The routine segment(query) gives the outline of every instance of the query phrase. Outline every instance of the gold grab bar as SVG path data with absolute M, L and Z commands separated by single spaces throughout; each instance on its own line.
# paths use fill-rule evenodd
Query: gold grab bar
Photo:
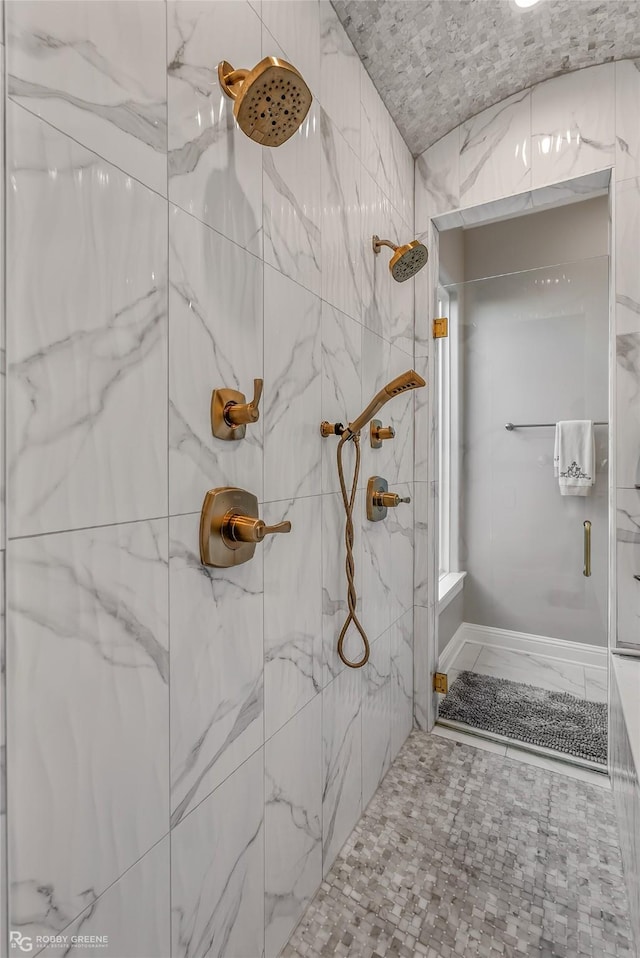
M 585 520 L 583 524 L 584 526 L 584 564 L 583 575 L 586 577 L 591 577 L 591 521 Z

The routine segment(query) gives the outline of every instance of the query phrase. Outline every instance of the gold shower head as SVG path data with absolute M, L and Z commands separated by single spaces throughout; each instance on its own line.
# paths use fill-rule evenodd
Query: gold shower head
M 279 146 L 291 137 L 299 128 L 307 115 L 313 98 L 309 89 L 299 72 L 285 60 L 269 56 L 263 59 L 252 70 L 240 69 L 236 70 L 226 61 L 221 61 L 218 67 L 219 82 L 224 93 L 234 100 L 234 117 L 244 133 L 259 144 L 271 147 Z
M 402 246 L 398 246 L 387 240 L 380 240 L 379 236 L 373 235 L 372 242 L 374 253 L 378 254 L 382 246 L 387 246 L 395 251 L 391 259 L 389 267 L 393 277 L 397 282 L 403 282 L 411 278 L 428 262 L 428 251 L 425 245 L 416 240 Z

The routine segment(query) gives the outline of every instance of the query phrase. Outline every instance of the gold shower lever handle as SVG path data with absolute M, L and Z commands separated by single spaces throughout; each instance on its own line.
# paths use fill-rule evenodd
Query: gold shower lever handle
M 207 491 L 202 507 L 200 525 L 200 558 L 204 565 L 222 568 L 237 566 L 251 559 L 255 553 L 256 545 L 264 540 L 267 535 L 290 533 L 292 526 L 288 520 L 269 526 L 258 516 L 258 499 L 246 490 L 234 487 L 222 487 Z
M 254 381 L 254 394 L 252 400 L 248 403 L 229 402 L 226 406 L 224 412 L 224 418 L 229 426 L 239 426 L 257 422 L 259 419 L 259 405 L 263 390 L 263 380 L 256 378 Z
M 210 411 L 212 434 L 217 438 L 227 441 L 234 441 L 244 439 L 246 432 L 246 425 L 257 422 L 260 416 L 259 405 L 263 389 L 263 380 L 255 378 L 254 383 L 254 394 L 251 401 L 247 403 L 245 394 L 233 389 L 222 388 L 213 390 L 211 400 L 211 407 Z
M 222 535 L 235 542 L 254 543 L 262 542 L 267 535 L 278 534 L 289 534 L 292 527 L 290 521 L 285 521 L 269 526 L 262 520 L 247 516 L 234 514 L 230 516 L 227 523 L 223 522 Z

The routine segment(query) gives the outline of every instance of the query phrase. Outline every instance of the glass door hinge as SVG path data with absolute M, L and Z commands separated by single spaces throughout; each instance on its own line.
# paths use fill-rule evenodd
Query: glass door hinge
M 433 339 L 446 338 L 448 335 L 448 317 L 439 317 L 433 320 Z
M 447 694 L 448 690 L 448 678 L 446 673 L 435 672 L 433 676 L 433 686 L 434 692 L 441 694 Z

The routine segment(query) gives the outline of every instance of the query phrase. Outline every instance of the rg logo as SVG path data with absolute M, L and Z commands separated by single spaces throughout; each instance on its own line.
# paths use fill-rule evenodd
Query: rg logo
M 11 931 L 9 937 L 11 949 L 19 948 L 18 949 L 23 952 L 31 952 L 33 948 L 33 943 L 31 938 L 23 935 L 17 931 Z

